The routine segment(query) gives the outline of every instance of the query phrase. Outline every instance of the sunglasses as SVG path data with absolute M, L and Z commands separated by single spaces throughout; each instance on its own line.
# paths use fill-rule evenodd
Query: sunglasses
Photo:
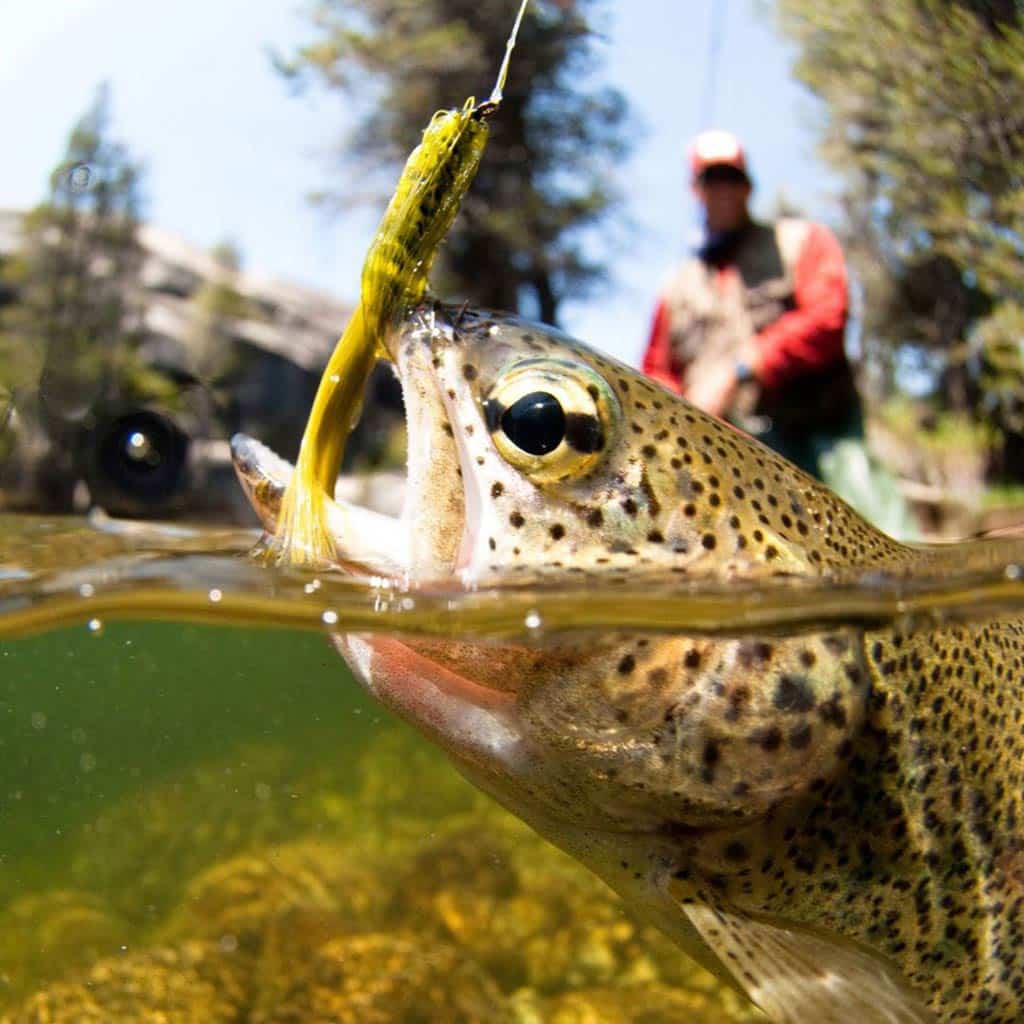
M 730 184 L 737 185 L 750 183 L 750 179 L 744 171 L 729 165 L 714 165 L 705 169 L 698 175 L 696 180 L 698 185 Z

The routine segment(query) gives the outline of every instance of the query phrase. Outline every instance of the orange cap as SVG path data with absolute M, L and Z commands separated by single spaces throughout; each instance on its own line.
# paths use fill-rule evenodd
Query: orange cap
M 695 182 L 705 170 L 713 166 L 729 166 L 747 175 L 746 156 L 738 137 L 727 131 L 715 129 L 702 132 L 693 140 L 689 148 L 689 154 L 692 177 Z

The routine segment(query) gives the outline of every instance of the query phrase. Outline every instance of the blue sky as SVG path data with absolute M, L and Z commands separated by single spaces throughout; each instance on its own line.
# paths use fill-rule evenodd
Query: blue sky
M 5 119 L 5 150 L 0 168 L 0 206 L 27 206 L 41 199 L 48 172 L 60 157 L 70 126 L 89 103 L 100 80 L 111 82 L 114 134 L 145 164 L 148 219 L 201 245 L 229 238 L 240 244 L 247 267 L 356 298 L 360 265 L 379 211 L 332 217 L 309 205 L 306 195 L 325 184 L 344 189 L 343 173 L 331 159 L 349 117 L 339 97 L 310 93 L 296 97 L 271 69 L 268 48 L 287 50 L 309 37 L 297 0 L 53 0 L 0 0 L 0 97 Z M 605 77 L 625 91 L 640 126 L 634 156 L 618 170 L 635 228 L 610 283 L 589 301 L 564 307 L 563 323 L 571 332 L 629 362 L 639 358 L 658 286 L 671 264 L 685 254 L 698 222 L 686 188 L 684 162 L 687 139 L 700 129 L 713 7 L 726 5 L 712 125 L 733 129 L 745 141 L 758 187 L 755 206 L 768 210 L 780 192 L 818 218 L 832 221 L 834 182 L 814 155 L 816 105 L 790 76 L 791 51 L 774 32 L 769 4 L 758 0 L 611 0 L 609 31 L 599 46 L 606 60 Z

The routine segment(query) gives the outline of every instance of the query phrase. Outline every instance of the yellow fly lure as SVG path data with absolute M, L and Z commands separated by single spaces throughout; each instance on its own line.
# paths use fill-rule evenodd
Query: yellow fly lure
M 327 565 L 335 561 L 335 550 L 325 520 L 325 500 L 333 491 L 348 434 L 356 422 L 365 385 L 377 357 L 383 353 L 383 339 L 391 323 L 424 295 L 432 262 L 477 171 L 488 137 L 487 120 L 499 107 L 512 51 L 529 0 L 522 0 L 494 90 L 487 101 L 479 105 L 470 97 L 461 108 L 437 112 L 427 127 L 420 145 L 411 153 L 366 257 L 362 271 L 360 300 L 324 371 L 311 409 L 294 472 L 284 495 L 273 544 L 280 561 L 295 565 Z

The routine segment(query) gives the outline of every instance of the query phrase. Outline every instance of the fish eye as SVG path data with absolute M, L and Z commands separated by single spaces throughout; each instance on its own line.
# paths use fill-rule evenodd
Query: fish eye
M 530 360 L 511 367 L 498 378 L 484 401 L 485 418 L 495 446 L 504 459 L 538 483 L 563 481 L 581 476 L 594 466 L 604 453 L 618 419 L 619 409 L 614 393 L 600 376 L 583 364 L 556 360 Z
M 500 424 L 505 436 L 517 447 L 530 454 L 538 456 L 545 455 L 557 448 L 565 436 L 566 426 L 566 416 L 557 398 L 549 393 L 537 390 L 524 396 L 503 412 Z

